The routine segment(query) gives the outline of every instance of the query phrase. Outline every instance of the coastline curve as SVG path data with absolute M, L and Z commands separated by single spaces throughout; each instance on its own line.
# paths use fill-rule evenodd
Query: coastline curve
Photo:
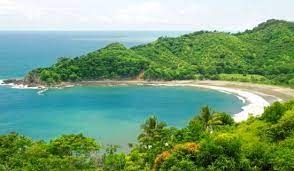
M 110 80 L 98 81 L 84 81 L 77 83 L 63 83 L 61 86 L 51 87 L 40 86 L 36 87 L 31 87 L 27 85 L 21 84 L 12 84 L 14 83 L 5 84 L 3 80 L 0 80 L 0 85 L 8 86 L 12 88 L 23 89 L 35 89 L 39 90 L 37 94 L 41 95 L 50 88 L 55 88 L 59 89 L 64 88 L 75 86 L 85 86 L 89 85 L 96 86 L 126 86 L 130 85 L 145 86 L 143 85 L 152 86 L 169 86 L 196 87 L 201 88 L 210 89 L 224 93 L 235 95 L 244 105 L 241 109 L 242 111 L 238 113 L 233 114 L 233 119 L 237 122 L 241 122 L 247 120 L 249 116 L 259 117 L 264 111 L 264 108 L 268 106 L 273 102 L 278 101 L 282 101 L 286 98 L 282 99 L 281 96 L 274 95 L 274 90 L 278 89 L 285 89 L 285 91 L 289 91 L 289 89 L 278 87 L 272 87 L 265 85 L 261 85 L 246 83 L 235 82 L 217 81 L 212 81 L 208 80 L 204 81 L 186 80 L 176 81 L 145 81 L 139 80 L 117 81 Z M 271 90 L 271 93 L 258 91 L 259 90 L 253 91 L 251 87 L 258 87 L 263 89 Z M 294 90 L 291 89 L 290 97 L 293 97 Z M 266 97 L 271 97 L 271 100 L 270 100 Z

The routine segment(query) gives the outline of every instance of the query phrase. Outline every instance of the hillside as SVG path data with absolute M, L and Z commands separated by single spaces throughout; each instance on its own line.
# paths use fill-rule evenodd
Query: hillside
M 251 30 L 235 34 L 220 32 L 201 31 L 180 36 L 176 38 L 162 37 L 151 43 L 130 48 L 126 48 L 123 44 L 114 43 L 86 55 L 74 58 L 61 58 L 53 66 L 46 68 L 38 68 L 28 73 L 25 78 L 26 84 L 57 84 L 61 82 L 69 82 L 110 79 L 117 80 L 122 80 L 138 79 L 139 74 L 141 79 L 150 80 L 173 80 L 196 79 L 214 79 L 243 81 L 294 86 L 294 23 L 280 20 L 270 20 L 260 24 Z

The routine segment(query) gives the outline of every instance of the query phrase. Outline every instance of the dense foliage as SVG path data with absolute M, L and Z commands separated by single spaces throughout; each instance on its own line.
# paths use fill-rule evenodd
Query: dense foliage
M 63 81 L 99 80 L 110 79 L 118 80 L 123 79 L 171 80 L 196 79 L 214 79 L 256 82 L 294 86 L 294 23 L 278 20 L 270 20 L 259 25 L 255 28 L 241 33 L 234 34 L 222 32 L 215 32 L 201 31 L 185 35 L 175 38 L 162 37 L 151 43 L 130 48 L 126 48 L 123 44 L 115 43 L 111 44 L 101 49 L 83 56 L 74 58 L 60 58 L 57 63 L 50 67 L 36 69 L 28 73 L 25 80 L 29 83 L 53 84 L 57 84 Z
M 142 126 L 142 131 L 138 138 L 138 144 L 130 144 L 131 148 L 129 153 L 117 152 L 118 146 L 112 145 L 104 147 L 97 144 L 93 139 L 85 137 L 81 134 L 75 135 L 64 135 L 49 142 L 31 140 L 31 139 L 15 133 L 0 136 L 0 170 L 83 170 L 130 171 L 151 170 L 158 171 L 171 170 L 175 171 L 212 170 L 294 170 L 294 101 L 283 103 L 277 102 L 267 108 L 261 117 L 257 118 L 251 118 L 241 123 L 235 123 L 229 114 L 214 112 L 206 106 L 190 121 L 186 127 L 180 129 L 167 126 L 165 123 L 161 122 L 154 116 L 149 118 Z

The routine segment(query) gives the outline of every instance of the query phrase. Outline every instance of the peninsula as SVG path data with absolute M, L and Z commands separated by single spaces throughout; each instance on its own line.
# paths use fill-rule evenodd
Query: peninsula
M 4 80 L 2 84 L 8 84 L 15 85 L 19 87 L 33 87 L 37 88 L 56 87 L 62 87 L 76 85 L 106 85 L 113 84 L 118 85 L 125 84 L 148 85 L 183 86 L 193 86 L 214 89 L 221 91 L 225 89 L 231 93 L 238 95 L 243 94 L 242 98 L 248 100 L 254 93 L 255 100 L 250 100 L 246 102 L 252 106 L 238 115 L 236 121 L 246 120 L 250 113 L 257 116 L 263 113 L 263 108 L 275 101 L 289 100 L 294 97 L 293 89 L 294 85 L 294 23 L 286 21 L 272 19 L 260 24 L 251 30 L 247 30 L 239 33 L 230 33 L 214 31 L 200 31 L 174 38 L 162 37 L 153 42 L 129 48 L 119 43 L 112 43 L 103 48 L 75 58 L 64 57 L 60 58 L 54 65 L 46 68 L 38 68 L 33 70 L 26 74 L 23 80 Z M 255 84 L 244 84 L 240 83 L 228 84 L 233 81 L 236 82 L 244 82 L 285 86 L 290 88 L 283 88 L 268 86 L 261 86 L 261 88 Z M 221 80 L 229 82 L 218 82 L 213 80 Z M 264 101 L 257 100 L 261 96 Z M 249 93 L 239 93 L 244 91 Z
M 252 29 L 237 33 L 230 33 L 214 31 L 200 31 L 174 38 L 162 37 L 153 42 L 129 48 L 119 43 L 113 43 L 103 48 L 79 57 L 72 58 L 64 57 L 60 58 L 54 65 L 46 68 L 38 68 L 31 71 L 24 77 L 24 80 L 6 80 L 7 83 L 12 82 L 19 84 L 24 84 L 30 86 L 49 86 L 60 85 L 64 82 L 77 83 L 83 81 L 122 80 L 150 80 L 154 81 L 183 80 L 222 80 L 261 83 L 287 86 L 294 87 L 294 23 L 281 20 L 269 20 Z
M 130 151 L 126 153 L 117 151 L 120 146 L 114 145 L 102 145 L 92 138 L 79 134 L 62 135 L 49 141 L 37 140 L 15 133 L 0 135 L 0 170 L 119 170 L 126 171 L 149 170 L 155 171 L 172 170 L 293 170 L 294 164 L 294 103 L 292 99 L 294 95 L 294 23 L 280 20 L 270 20 L 250 30 L 240 33 L 232 33 L 200 31 L 175 38 L 162 37 L 155 41 L 148 44 L 128 48 L 119 43 L 114 43 L 91 53 L 75 58 L 60 58 L 55 65 L 45 68 L 38 68 L 31 71 L 21 80 L 0 80 L 0 85 L 10 85 L 15 88 L 42 88 L 53 87 L 101 85 L 139 85 L 162 86 L 186 86 L 212 89 L 234 94 L 244 102 L 243 111 L 233 116 L 226 113 L 214 111 L 207 106 L 203 107 L 184 127 L 180 128 L 169 126 L 154 116 L 149 117 L 142 125 L 136 143 L 129 143 Z M 34 124 L 42 124 L 38 119 L 44 115 L 38 113 Z M 79 122 L 83 122 L 82 117 L 78 117 Z M 120 132 L 124 137 L 128 132 Z M 249 117 L 250 114 L 261 117 Z M 61 112 L 72 115 L 65 110 Z M 112 121 L 106 124 L 113 126 Z M 21 124 L 24 128 L 29 125 Z M 64 103 L 58 99 L 58 103 Z M 13 123 L 5 123 L 5 126 Z

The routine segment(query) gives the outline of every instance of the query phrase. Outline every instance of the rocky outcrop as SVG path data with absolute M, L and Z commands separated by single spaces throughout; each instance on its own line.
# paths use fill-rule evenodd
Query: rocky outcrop
M 3 80 L 3 84 L 13 84 L 17 85 L 24 84 L 24 81 L 23 80 L 13 79 L 9 79 L 7 80 Z
M 33 82 L 33 81 L 31 82 L 25 79 L 6 79 L 8 80 L 3 80 L 2 84 L 7 85 L 14 85 L 19 86 L 34 87 L 43 87 L 45 86 L 37 82 Z

